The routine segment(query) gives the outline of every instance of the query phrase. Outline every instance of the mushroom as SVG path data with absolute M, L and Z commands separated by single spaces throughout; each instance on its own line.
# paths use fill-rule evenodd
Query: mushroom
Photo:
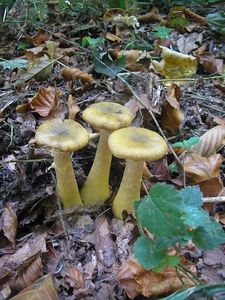
M 85 109 L 82 115 L 83 119 L 95 128 L 100 129 L 100 136 L 94 161 L 86 181 L 83 186 L 81 190 L 81 197 L 85 205 L 101 204 L 110 196 L 109 179 L 109 175 L 112 155 L 108 147 L 108 138 L 111 132 L 120 128 L 129 126 L 133 118 L 132 114 L 129 109 L 121 105 L 116 103 L 104 102 L 100 102 L 92 105 Z
M 113 203 L 113 208 L 114 214 L 118 219 L 122 219 L 122 214 L 125 209 L 129 213 L 133 213 L 133 201 L 140 199 L 140 190 L 144 164 L 145 160 L 155 161 L 160 159 L 167 153 L 168 149 L 167 144 L 161 136 L 155 132 L 144 128 L 135 128 L 130 127 L 126 128 L 120 129 L 111 134 L 108 140 L 108 146 L 114 156 L 121 158 L 126 159 L 126 165 L 121 183 L 118 191 Z
M 35 138 L 37 144 L 39 145 L 46 146 L 51 149 L 51 152 L 54 158 L 54 165 L 56 173 L 57 185 L 57 191 L 60 198 L 64 205 L 64 208 L 68 208 L 74 205 L 83 205 L 79 192 L 77 184 L 74 173 L 72 162 L 70 156 L 72 152 L 80 149 L 87 145 L 89 139 L 88 132 L 78 123 L 72 120 L 65 120 L 55 119 L 44 122 L 37 130 Z

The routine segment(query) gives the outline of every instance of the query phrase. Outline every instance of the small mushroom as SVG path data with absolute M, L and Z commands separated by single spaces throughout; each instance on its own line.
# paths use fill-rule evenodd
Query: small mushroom
M 155 161 L 160 159 L 167 153 L 168 149 L 167 144 L 161 136 L 155 132 L 142 128 L 135 128 L 130 127 L 126 128 L 120 129 L 111 134 L 108 140 L 109 149 L 115 157 L 126 159 L 126 165 L 121 183 L 118 191 L 113 203 L 113 210 L 116 218 L 121 219 L 123 211 L 125 210 L 129 213 L 133 213 L 133 201 L 140 199 L 140 190 L 144 164 L 145 160 Z
M 51 149 L 51 152 L 54 158 L 54 165 L 56 173 L 57 185 L 57 191 L 60 198 L 64 205 L 64 208 L 68 208 L 74 205 L 83 205 L 79 192 L 73 169 L 71 158 L 70 156 L 73 151 L 79 150 L 87 145 L 89 139 L 88 132 L 78 123 L 72 120 L 65 120 L 55 119 L 44 122 L 37 130 L 35 138 L 37 144 L 39 145 L 46 146 Z
M 82 116 L 84 120 L 94 127 L 100 130 L 100 136 L 95 158 L 93 164 L 89 173 L 86 181 L 83 186 L 81 190 L 81 197 L 85 205 L 101 204 L 110 196 L 109 177 L 110 167 L 111 163 L 112 155 L 108 147 L 108 138 L 112 131 L 116 130 L 120 128 L 129 126 L 133 118 L 132 114 L 129 109 L 121 105 L 116 103 L 104 102 L 100 102 L 94 104 L 90 106 L 84 111 Z

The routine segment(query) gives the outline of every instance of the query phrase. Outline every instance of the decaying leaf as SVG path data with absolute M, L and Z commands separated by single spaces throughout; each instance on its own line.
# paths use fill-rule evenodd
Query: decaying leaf
M 207 157 L 218 152 L 225 144 L 225 125 L 219 125 L 209 130 L 204 134 L 200 137 L 200 140 L 198 144 L 191 147 L 190 152 L 194 152 L 202 156 Z
M 168 89 L 166 94 L 165 97 L 165 101 L 163 105 L 161 117 L 162 123 L 162 127 L 170 131 L 179 130 L 179 128 L 184 118 L 184 115 L 180 108 L 179 102 L 178 101 L 182 95 L 182 94 L 181 90 L 177 84 L 172 84 Z
M 205 18 L 204 17 L 197 14 L 189 9 L 188 9 L 184 7 L 183 11 L 186 17 L 187 17 L 203 26 L 207 26 L 208 24 Z
M 137 19 L 134 15 L 130 16 L 126 15 L 124 16 L 118 15 L 113 18 L 112 23 L 119 26 L 123 26 L 126 25 L 128 27 L 132 27 L 134 28 L 139 27 L 139 23 Z
M 42 44 L 46 41 L 51 39 L 51 35 L 43 30 L 41 29 L 39 29 L 37 33 L 38 34 L 36 34 L 30 37 L 28 36 L 27 35 L 26 39 L 29 43 L 35 46 L 38 46 Z
M 127 16 L 127 14 L 123 9 L 117 8 L 112 8 L 108 10 L 107 10 L 103 16 L 103 21 L 107 23 L 112 22 L 114 18 L 114 17 L 119 16 Z
M 27 266 L 26 267 L 22 266 L 23 269 L 18 271 L 18 273 L 12 284 L 14 289 L 19 290 L 19 291 L 27 287 L 28 287 L 36 281 L 43 273 L 43 267 L 41 258 L 39 256 Z
M 144 66 L 141 62 L 142 59 L 146 59 L 150 61 L 151 56 L 149 52 L 145 51 L 137 50 L 123 50 L 113 49 L 109 49 L 108 51 L 112 57 L 117 59 L 123 56 L 127 57 L 126 58 L 126 68 L 129 70 L 134 71 L 138 71 L 145 67 Z
M 141 15 L 138 17 L 138 21 L 141 23 L 158 22 L 159 22 L 163 25 L 166 25 L 166 20 L 165 20 L 161 17 L 158 15 L 156 11 L 153 11 L 149 12 L 145 14 Z
M 51 112 L 57 108 L 61 95 L 62 97 L 62 93 L 60 90 L 50 86 L 51 87 L 45 88 L 46 87 L 41 87 L 35 96 L 31 98 L 29 102 L 25 104 L 20 105 L 16 107 L 17 112 L 22 113 L 26 112 L 28 110 L 33 110 L 39 114 L 40 115 L 44 117 L 48 116 Z
M 17 216 L 13 208 L 9 203 L 5 208 L 3 212 L 2 220 L 3 224 L 3 232 L 4 234 L 11 243 L 14 249 L 16 244 L 15 240 L 17 229 Z
M 162 49 L 161 56 L 162 59 L 161 62 L 156 61 L 152 61 L 153 66 L 156 71 L 165 76 L 165 78 L 176 79 L 180 79 L 188 77 L 190 77 L 196 73 L 197 69 L 197 60 L 194 56 L 184 54 L 174 51 L 162 46 L 159 47 Z M 180 81 L 179 82 L 178 84 L 185 83 Z
M 211 74 L 215 73 L 222 74 L 223 74 L 223 59 L 219 59 L 214 57 L 213 54 L 209 53 L 206 53 L 199 55 L 198 58 L 200 62 L 206 71 Z
M 122 41 L 122 39 L 116 35 L 113 34 L 109 32 L 107 32 L 106 35 L 106 39 L 107 39 L 113 42 L 118 42 L 118 43 Z
M 220 168 L 223 161 L 223 157 L 219 154 L 215 154 L 208 157 L 203 157 L 197 154 L 190 154 L 192 155 L 187 155 L 185 156 L 183 161 L 186 173 L 190 179 L 192 183 L 197 183 L 216 177 L 220 176 Z
M 63 68 L 61 72 L 63 78 L 69 81 L 76 80 L 81 80 L 82 83 L 85 84 L 93 82 L 93 77 L 87 73 L 77 68 Z
M 48 274 L 38 279 L 35 283 L 23 290 L 17 295 L 14 297 L 10 299 L 12 300 L 29 300 L 34 299 L 53 300 L 58 300 L 58 296 L 56 288 L 54 283 L 50 274 Z
M 80 109 L 79 106 L 75 103 L 71 94 L 68 97 L 67 101 L 68 111 L 68 118 L 74 120 L 75 120 L 76 115 L 79 111 L 80 113 Z
M 82 274 L 76 267 L 72 267 L 67 270 L 67 273 L 65 277 L 65 281 L 73 288 L 76 290 L 83 289 L 84 287 L 84 279 Z
M 183 288 L 181 280 L 178 277 L 174 268 L 166 268 L 164 271 L 160 272 L 147 271 L 139 264 L 135 260 L 129 259 L 123 263 L 119 270 L 117 275 L 119 280 L 122 287 L 130 298 L 132 299 L 139 295 L 142 295 L 146 297 L 152 297 L 174 292 L 182 288 Z M 191 286 L 194 284 L 187 277 L 182 274 L 179 274 L 187 286 Z

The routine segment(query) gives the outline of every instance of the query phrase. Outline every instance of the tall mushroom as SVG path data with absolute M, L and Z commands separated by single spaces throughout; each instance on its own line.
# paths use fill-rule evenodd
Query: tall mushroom
M 57 191 L 60 198 L 64 205 L 64 208 L 68 208 L 74 205 L 83 205 L 79 192 L 77 184 L 75 177 L 71 159 L 71 152 L 79 150 L 87 145 L 89 139 L 88 132 L 78 123 L 72 120 L 64 120 L 56 119 L 44 122 L 37 130 L 35 138 L 37 144 L 39 145 L 46 146 L 51 149 L 51 152 L 54 158 L 54 165 L 56 173 L 57 185 Z
M 155 132 L 142 128 L 135 128 L 130 127 L 126 128 L 120 129 L 111 134 L 108 140 L 109 149 L 115 157 L 126 159 L 126 165 L 121 183 L 117 194 L 113 202 L 113 210 L 115 215 L 118 219 L 122 219 L 122 213 L 125 209 L 129 213 L 133 213 L 133 201 L 140 199 L 140 189 L 143 170 L 144 162 L 146 160 L 155 161 L 160 159 L 167 153 L 168 149 L 167 144 L 161 136 Z
M 106 102 L 100 102 L 94 104 L 90 106 L 84 111 L 82 115 L 83 119 L 95 128 L 100 130 L 100 136 L 94 161 L 86 181 L 83 186 L 81 190 L 81 197 L 85 205 L 101 204 L 108 198 L 110 194 L 109 181 L 109 175 L 112 155 L 108 147 L 108 138 L 112 131 L 116 130 L 120 128 L 129 126 L 133 118 L 131 113 L 129 109 L 121 105 L 116 103 Z

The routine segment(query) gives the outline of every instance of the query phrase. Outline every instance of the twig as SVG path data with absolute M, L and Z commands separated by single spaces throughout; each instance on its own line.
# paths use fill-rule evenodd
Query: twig
M 225 202 L 225 196 L 220 196 L 216 197 L 203 197 L 203 203 L 220 203 Z
M 183 271 L 184 274 L 188 276 L 187 277 L 191 280 L 196 284 L 201 285 L 202 283 L 202 281 L 192 272 L 186 267 L 182 264 L 181 263 L 177 265 L 178 268 L 182 271 Z
M 157 80 L 157 82 L 161 82 L 174 81 L 195 81 L 199 78 L 176 78 L 178 79 L 172 78 L 168 78 L 166 79 L 161 79 Z M 225 77 L 224 73 L 223 75 L 213 76 L 203 77 L 199 77 L 203 80 L 219 79 L 221 79 Z

